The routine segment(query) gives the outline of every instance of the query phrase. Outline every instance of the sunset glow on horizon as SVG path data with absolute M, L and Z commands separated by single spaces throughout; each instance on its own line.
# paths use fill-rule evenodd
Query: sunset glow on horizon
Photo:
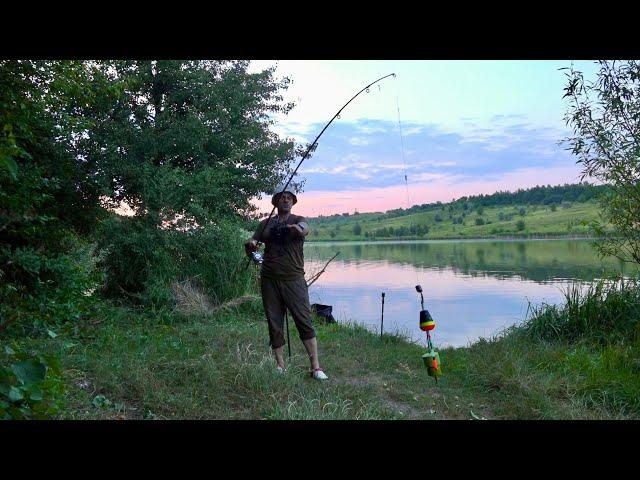
M 556 181 L 551 185 L 570 184 L 580 182 L 580 168 L 576 167 L 559 167 L 543 173 L 533 168 L 507 174 L 500 179 L 469 181 L 455 183 L 450 179 L 445 177 L 437 180 L 412 184 L 395 186 L 383 188 L 371 188 L 351 191 L 347 190 L 337 191 L 314 190 L 297 194 L 298 201 L 291 211 L 296 214 L 308 217 L 328 216 L 336 214 L 381 212 L 401 208 L 406 209 L 416 205 L 439 202 L 446 203 L 464 196 L 489 195 L 498 191 L 514 191 L 520 188 L 525 189 L 549 184 L 548 180 L 551 176 Z M 260 199 L 252 202 L 266 217 L 273 207 L 270 201 L 271 197 L 267 195 Z M 510 186 L 517 182 L 518 187 L 514 188 Z
M 358 61 L 252 61 L 255 72 L 277 64 L 276 77 L 288 76 L 293 82 L 282 98 L 297 105 L 287 114 L 273 114 L 272 130 L 283 138 L 288 138 L 303 146 L 311 142 L 344 103 L 364 86 L 383 75 L 395 72 L 398 76 L 383 81 L 355 99 L 325 131 L 312 155 L 301 164 L 296 181 L 304 180 L 304 188 L 293 211 L 297 214 L 312 217 L 349 213 L 379 212 L 439 201 L 445 203 L 461 197 L 530 188 L 538 186 L 581 182 L 581 169 L 563 142 L 572 134 L 564 122 L 566 107 L 563 97 L 566 77 L 560 69 L 574 64 L 589 79 L 598 70 L 593 61 Z M 253 202 L 265 216 L 271 211 L 270 194 Z

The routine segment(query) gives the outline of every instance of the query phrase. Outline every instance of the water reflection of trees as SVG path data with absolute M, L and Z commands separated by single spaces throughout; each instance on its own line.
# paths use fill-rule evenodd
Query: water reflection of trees
M 385 260 L 393 263 L 413 265 L 418 268 L 452 269 L 457 272 L 472 276 L 485 275 L 500 278 L 520 277 L 526 279 L 541 282 L 559 278 L 584 280 L 591 281 L 602 276 L 606 273 L 617 273 L 630 274 L 637 271 L 613 257 L 600 259 L 589 241 L 573 240 L 555 240 L 553 241 L 507 241 L 408 243 L 404 242 L 390 243 L 367 243 L 331 245 L 308 244 L 305 248 L 308 259 L 326 260 L 332 256 L 338 249 L 341 253 L 340 258 L 347 261 L 378 261 Z

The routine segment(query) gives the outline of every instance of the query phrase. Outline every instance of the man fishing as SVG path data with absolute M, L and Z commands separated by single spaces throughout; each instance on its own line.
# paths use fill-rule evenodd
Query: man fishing
M 297 198 L 291 189 L 280 187 L 273 196 L 271 202 L 277 209 L 277 216 L 261 221 L 255 233 L 245 244 L 246 254 L 250 255 L 257 250 L 259 243 L 265 243 L 265 250 L 261 268 L 261 291 L 264 309 L 267 319 L 270 342 L 277 364 L 277 371 L 282 374 L 285 370 L 283 351 L 285 340 L 283 330 L 286 309 L 291 313 L 300 337 L 309 356 L 311 364 L 310 377 L 319 380 L 328 380 L 327 376 L 319 366 L 316 335 L 313 325 L 307 285 L 304 276 L 304 256 L 303 252 L 304 238 L 309 234 L 309 227 L 304 217 L 292 214 L 291 209 L 297 202 Z

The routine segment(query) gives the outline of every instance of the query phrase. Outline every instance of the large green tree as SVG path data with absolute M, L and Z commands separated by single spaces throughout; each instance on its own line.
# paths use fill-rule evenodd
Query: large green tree
M 274 133 L 272 113 L 289 111 L 293 105 L 283 102 L 281 92 L 288 87 L 289 79 L 275 79 L 273 68 L 251 73 L 248 61 L 125 61 L 86 62 L 96 96 L 81 113 L 94 121 L 91 127 L 77 136 L 74 153 L 93 169 L 97 185 L 105 187 L 103 200 L 114 209 L 125 203 L 136 211 L 133 218 L 110 218 L 100 230 L 99 245 L 105 251 L 104 266 L 107 274 L 106 291 L 110 294 L 132 294 L 155 304 L 171 302 L 169 286 L 176 280 L 197 277 L 207 292 L 220 300 L 240 293 L 249 271 L 237 269 L 242 253 L 239 227 L 256 212 L 251 199 L 271 190 L 285 178 L 301 148 Z
M 98 242 L 103 254 L 107 290 L 139 293 L 153 287 L 165 301 L 171 279 L 193 275 L 206 279 L 223 296 L 235 294 L 223 281 L 234 263 L 241 220 L 256 212 L 250 200 L 280 183 L 289 172 L 300 147 L 272 132 L 272 113 L 289 111 L 292 105 L 284 103 L 280 92 L 288 86 L 288 79 L 275 79 L 273 68 L 251 74 L 247 61 L 0 61 L 0 85 L 0 276 L 21 289 L 3 290 L 4 294 L 34 305 L 26 293 L 45 285 L 74 284 L 53 278 L 52 256 L 69 254 L 73 248 L 65 243 L 75 234 Z M 123 201 L 137 212 L 131 220 L 106 214 L 105 205 L 119 207 Z M 233 278 L 240 285 L 243 278 Z
M 593 224 L 595 231 L 603 239 L 597 244 L 601 253 L 614 255 L 623 260 L 640 263 L 640 63 L 636 61 L 600 61 L 597 77 L 594 81 L 585 80 L 583 73 L 572 68 L 567 69 L 567 84 L 565 97 L 569 100 L 566 122 L 573 128 L 574 135 L 568 139 L 574 153 L 583 167 L 583 178 L 588 177 L 596 178 L 610 187 L 602 197 L 602 208 L 605 219 L 615 227 L 613 232 L 606 230 L 602 222 Z
M 80 132 L 93 129 L 93 120 L 83 115 L 82 110 L 92 102 L 95 94 L 87 84 L 87 71 L 82 62 L 58 61 L 14 61 L 2 60 L 0 66 L 0 168 L 6 173 L 1 180 L 4 194 L 3 201 L 8 202 L 10 192 L 25 192 L 28 186 L 46 180 L 35 188 L 39 193 L 49 195 L 38 211 L 46 211 L 49 216 L 57 219 L 67 226 L 86 232 L 91 230 L 99 216 L 98 199 L 102 191 L 94 176 L 95 170 L 85 160 L 77 158 L 73 151 Z M 22 204 L 5 205 L 5 222 L 20 222 L 20 213 L 30 211 L 30 199 L 24 198 Z M 22 230 L 5 225 L 4 232 Z M 33 201 L 43 200 L 34 192 Z
M 151 225 L 159 225 L 178 220 L 179 227 L 189 223 L 203 224 L 223 218 L 249 214 L 255 211 L 249 200 L 272 188 L 283 178 L 296 154 L 295 143 L 282 139 L 271 130 L 270 113 L 288 111 L 293 105 L 283 103 L 279 92 L 287 87 L 288 79 L 276 80 L 272 69 L 249 74 L 247 61 L 160 61 L 122 61 L 102 62 L 96 66 L 102 74 L 93 79 L 99 84 L 107 82 L 120 92 L 115 101 L 96 102 L 85 114 L 96 119 L 96 125 L 78 141 L 78 154 L 90 160 L 97 168 L 96 173 L 109 184 L 108 202 L 116 208 L 123 200 Z

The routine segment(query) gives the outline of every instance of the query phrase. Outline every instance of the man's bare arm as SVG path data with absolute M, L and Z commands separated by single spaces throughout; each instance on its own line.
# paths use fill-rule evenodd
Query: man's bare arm
M 306 237 L 309 233 L 310 231 L 309 227 L 307 223 L 303 221 L 296 224 L 289 225 L 289 228 L 295 232 L 298 237 L 302 238 Z

